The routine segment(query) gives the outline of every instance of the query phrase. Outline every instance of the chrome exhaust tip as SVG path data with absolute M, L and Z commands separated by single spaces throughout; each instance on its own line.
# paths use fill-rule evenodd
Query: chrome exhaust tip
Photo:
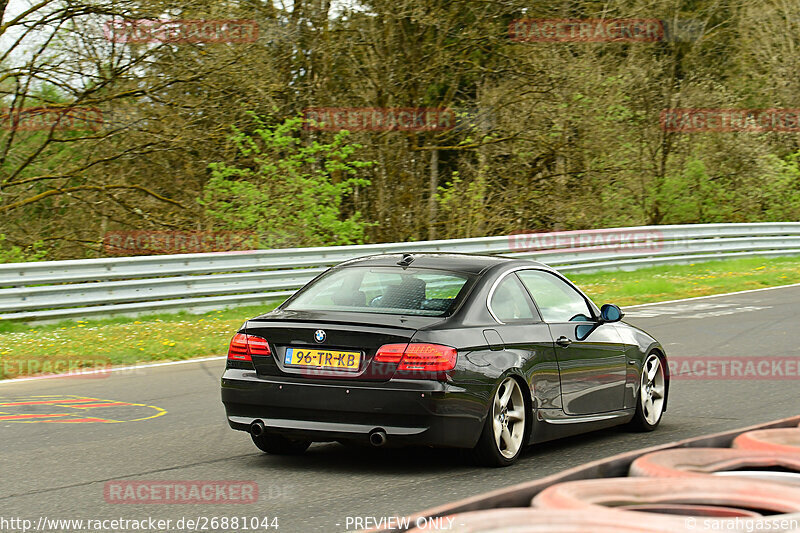
M 266 428 L 265 424 L 260 420 L 256 420 L 251 423 L 250 428 L 250 432 L 252 436 L 257 437 L 264 435 Z
M 374 429 L 369 435 L 369 441 L 372 446 L 376 447 L 380 447 L 386 444 L 388 439 L 387 435 L 385 431 L 381 429 Z

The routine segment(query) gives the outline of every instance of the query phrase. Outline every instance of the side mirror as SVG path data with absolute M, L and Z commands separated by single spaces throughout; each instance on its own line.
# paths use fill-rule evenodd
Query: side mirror
M 618 321 L 622 319 L 624 315 L 620 308 L 613 304 L 604 304 L 601 308 L 601 320 L 604 322 L 614 322 Z

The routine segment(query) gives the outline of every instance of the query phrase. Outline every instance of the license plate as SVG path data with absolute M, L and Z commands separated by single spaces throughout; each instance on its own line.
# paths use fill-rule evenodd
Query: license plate
M 350 352 L 297 348 L 287 348 L 284 360 L 285 365 L 352 371 L 358 371 L 360 364 L 361 356 L 361 352 Z

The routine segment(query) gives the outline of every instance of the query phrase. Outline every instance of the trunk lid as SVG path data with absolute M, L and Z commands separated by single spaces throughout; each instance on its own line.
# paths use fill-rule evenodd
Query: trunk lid
M 420 328 L 429 327 L 444 319 L 440 317 L 415 316 L 373 313 L 278 310 L 248 321 L 241 331 L 267 339 L 272 356 L 253 356 L 253 363 L 259 376 L 288 376 L 304 380 L 332 380 L 385 381 L 391 379 L 398 364 L 373 361 L 377 350 L 385 344 L 404 344 L 409 342 Z M 351 369 L 331 367 L 347 360 L 351 355 L 358 366 Z M 304 358 L 307 364 L 300 363 Z

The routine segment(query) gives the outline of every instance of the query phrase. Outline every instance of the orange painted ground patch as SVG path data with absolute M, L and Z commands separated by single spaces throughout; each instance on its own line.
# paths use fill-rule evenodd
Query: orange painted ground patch
M 68 395 L 47 395 L 10 398 L 0 397 L 0 423 L 118 423 L 148 420 L 164 415 L 167 411 L 156 406 L 97 398 Z
M 14 415 L 0 416 L 0 420 L 18 420 L 38 418 L 70 416 L 66 414 L 23 414 L 19 415 Z

